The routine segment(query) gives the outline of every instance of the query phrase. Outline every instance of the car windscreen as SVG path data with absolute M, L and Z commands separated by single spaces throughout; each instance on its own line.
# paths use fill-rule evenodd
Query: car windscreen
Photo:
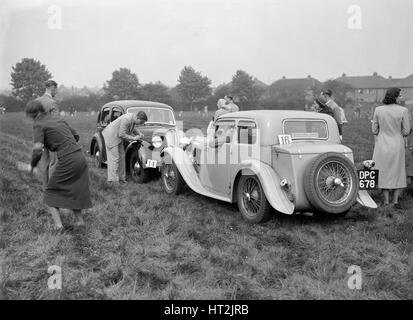
M 283 134 L 291 136 L 292 140 L 324 140 L 328 139 L 328 134 L 327 123 L 323 120 L 316 120 L 310 119 L 297 120 L 284 120 L 283 125 Z
M 173 113 L 171 110 L 167 109 L 152 107 L 131 107 L 127 109 L 127 113 L 137 113 L 141 111 L 145 112 L 148 118 L 147 124 L 148 123 L 157 123 L 164 124 L 175 125 L 175 121 L 174 118 Z

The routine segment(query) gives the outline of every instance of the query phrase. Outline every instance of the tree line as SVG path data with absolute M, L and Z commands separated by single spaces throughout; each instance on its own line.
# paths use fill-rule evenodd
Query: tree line
M 115 100 L 133 99 L 155 101 L 165 103 L 172 106 L 176 110 L 199 110 L 207 106 L 209 110 L 215 110 L 217 100 L 228 94 L 233 95 L 241 110 L 256 109 L 303 109 L 306 104 L 311 103 L 311 94 L 309 100 L 309 91 L 316 93 L 327 87 L 335 92 L 336 100 L 344 106 L 348 101 L 347 92 L 352 90 L 350 86 L 331 80 L 324 83 L 314 82 L 314 85 L 303 85 L 303 81 L 280 86 L 277 81 L 268 86 L 243 70 L 237 70 L 233 76 L 230 83 L 222 84 L 215 88 L 211 88 L 211 80 L 200 72 L 189 66 L 185 66 L 181 71 L 177 80 L 177 85 L 171 88 L 160 82 L 141 84 L 137 75 L 128 68 L 123 68 L 113 71 L 112 76 L 97 93 L 86 88 L 74 90 L 61 85 L 57 97 L 61 109 L 67 111 L 73 108 L 78 111 L 86 111 L 99 110 L 104 103 Z M 0 104 L 6 107 L 7 111 L 23 111 L 27 102 L 44 93 L 44 81 L 53 78 L 52 74 L 40 61 L 30 58 L 25 58 L 12 67 L 11 76 L 12 96 L 0 95 Z

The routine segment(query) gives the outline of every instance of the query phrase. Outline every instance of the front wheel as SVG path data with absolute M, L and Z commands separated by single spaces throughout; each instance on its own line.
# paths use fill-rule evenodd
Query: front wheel
M 133 150 L 129 158 L 129 172 L 134 182 L 139 183 L 144 183 L 150 180 L 150 172 L 148 168 L 143 168 L 142 162 L 139 156 L 139 154 L 137 150 Z
M 260 182 L 257 176 L 253 175 L 243 175 L 240 179 L 237 190 L 237 197 L 238 207 L 241 214 L 244 219 L 248 222 L 254 224 L 264 222 L 269 220 L 271 216 L 271 207 L 265 195 L 264 191 Z
M 185 183 L 175 163 L 165 163 L 162 167 L 162 181 L 163 187 L 166 193 L 171 194 L 177 195 L 180 194 Z
M 102 155 L 102 153 L 97 142 L 94 145 L 93 150 L 93 154 L 92 154 L 95 164 L 97 168 L 103 168 Z

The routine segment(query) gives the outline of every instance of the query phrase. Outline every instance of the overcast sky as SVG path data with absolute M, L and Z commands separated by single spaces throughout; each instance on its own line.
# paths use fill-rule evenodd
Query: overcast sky
M 0 89 L 9 88 L 11 67 L 25 57 L 34 58 L 46 65 L 56 81 L 68 86 L 101 86 L 110 78 L 113 71 L 121 67 L 127 67 L 137 74 L 141 83 L 160 81 L 169 86 L 175 86 L 180 72 L 185 65 L 190 65 L 210 78 L 214 86 L 230 81 L 236 70 L 241 69 L 269 84 L 283 76 L 290 78 L 312 76 L 322 81 L 340 76 L 344 72 L 348 75 L 369 75 L 376 71 L 384 76 L 403 77 L 413 73 L 413 1 L 409 0 L 157 0 L 114 1 L 108 0 L 84 1 L 0 0 Z M 58 5 L 61 9 L 61 29 L 51 29 L 48 23 L 56 21 L 48 10 L 51 5 Z M 348 11 L 351 4 L 361 7 L 362 29 L 349 29 L 349 18 L 353 28 L 359 26 L 352 20 L 353 14 Z

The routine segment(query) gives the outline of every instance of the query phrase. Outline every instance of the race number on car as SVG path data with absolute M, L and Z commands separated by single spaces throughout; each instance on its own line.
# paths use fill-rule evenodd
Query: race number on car
M 148 159 L 146 165 L 146 167 L 151 168 L 156 168 L 157 166 L 157 161 L 155 160 Z
M 293 143 L 292 142 L 292 136 L 290 135 L 278 135 L 278 140 L 280 145 L 289 144 Z
M 368 190 L 377 189 L 378 187 L 378 183 L 379 171 L 377 170 L 358 170 L 359 185 L 359 189 L 362 190 Z

